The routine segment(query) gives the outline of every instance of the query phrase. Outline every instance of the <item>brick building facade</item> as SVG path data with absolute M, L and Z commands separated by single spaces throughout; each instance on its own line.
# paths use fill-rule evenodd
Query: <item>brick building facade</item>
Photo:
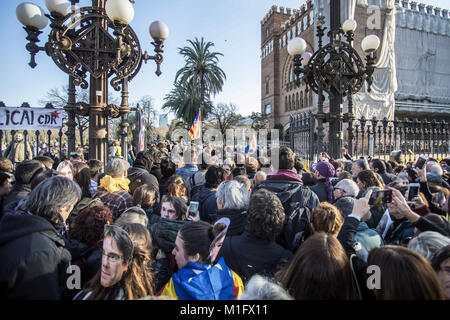
M 314 1 L 308 0 L 297 9 L 290 9 L 273 5 L 261 22 L 261 113 L 267 120 L 270 128 L 279 127 L 288 128 L 289 116 L 301 112 L 316 111 L 316 95 L 310 90 L 308 91 L 304 83 L 297 85 L 293 82 L 292 60 L 287 51 L 287 43 L 296 36 L 302 37 L 307 42 L 307 51 L 314 52 L 316 30 L 314 21 L 317 10 L 314 10 Z M 402 86 L 411 79 L 410 72 L 421 72 L 414 69 L 415 59 L 407 63 L 402 59 L 404 43 L 400 48 L 395 40 L 397 78 L 403 82 L 399 84 L 399 89 L 395 94 L 395 115 L 401 117 L 414 117 L 420 108 L 421 114 L 431 119 L 435 118 L 450 117 L 450 71 L 447 67 L 446 75 L 442 77 L 438 65 L 432 65 L 433 69 L 426 80 L 416 80 L 431 87 L 439 86 L 439 92 L 416 95 L 406 92 L 412 86 Z M 416 2 L 403 1 L 395 1 L 396 8 L 396 30 L 402 33 L 403 42 L 407 44 L 409 35 L 415 33 L 416 38 L 427 32 L 427 36 L 435 40 L 439 47 L 438 51 L 449 59 L 450 53 L 445 44 L 450 42 L 450 25 L 448 17 L 448 11 L 439 9 L 433 13 L 429 7 L 424 11 L 424 5 L 420 4 L 418 9 Z M 370 0 L 364 5 L 360 5 L 360 0 L 355 8 L 354 18 L 358 24 L 355 33 L 354 47 L 364 61 L 365 56 L 360 46 L 361 41 L 366 35 L 375 34 L 383 40 L 383 34 L 386 10 L 380 10 L 378 19 L 381 25 L 376 28 L 371 28 L 368 19 L 372 19 L 373 11 L 369 10 Z M 434 31 L 421 28 L 422 24 L 426 25 L 426 18 L 438 21 Z M 408 19 L 413 19 L 416 24 L 421 26 L 411 27 Z M 436 102 L 433 108 L 424 108 L 424 104 L 433 105 L 432 101 Z M 417 55 L 413 58 L 421 61 L 421 56 Z M 323 111 L 327 112 L 327 100 Z M 418 20 L 417 16 L 423 17 L 423 21 Z M 438 74 L 440 78 L 434 81 Z M 344 114 L 347 108 L 344 104 Z

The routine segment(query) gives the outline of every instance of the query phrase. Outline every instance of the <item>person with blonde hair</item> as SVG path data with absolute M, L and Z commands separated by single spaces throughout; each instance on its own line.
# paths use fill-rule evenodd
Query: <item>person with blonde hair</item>
M 114 219 L 118 218 L 120 214 L 133 205 L 133 201 L 132 197 L 129 193 L 129 187 L 130 181 L 127 177 L 127 171 L 129 167 L 129 163 L 123 159 L 117 158 L 113 158 L 108 164 L 105 171 L 106 175 L 101 179 L 98 187 L 98 191 L 94 196 L 94 198 L 99 198 L 113 213 Z

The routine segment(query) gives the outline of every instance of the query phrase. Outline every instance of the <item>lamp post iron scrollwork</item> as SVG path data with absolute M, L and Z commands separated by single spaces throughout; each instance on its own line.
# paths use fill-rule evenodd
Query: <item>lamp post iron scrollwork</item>
M 306 51 L 307 45 L 305 41 L 299 37 L 292 39 L 288 45 L 288 52 L 293 58 L 294 72 L 297 84 L 301 84 L 302 79 L 318 96 L 318 111 L 316 115 L 318 122 L 319 152 L 324 151 L 323 137 L 325 137 L 323 123 L 329 121 L 329 153 L 334 159 L 342 157 L 342 146 L 343 138 L 342 133 L 343 121 L 348 122 L 351 127 L 354 119 L 352 95 L 361 90 L 365 80 L 368 84 L 368 91 L 370 91 L 376 58 L 375 52 L 381 42 L 376 35 L 370 35 L 363 39 L 361 44 L 363 51 L 367 53 L 365 66 L 357 51 L 353 47 L 354 33 L 356 26 L 356 21 L 350 19 L 345 21 L 341 28 L 340 17 L 340 0 L 332 0 L 330 4 L 330 30 L 327 34 L 330 40 L 328 44 L 322 45 L 326 29 L 321 7 L 319 11 L 317 26 L 318 50 L 312 54 Z M 348 96 L 349 109 L 347 114 L 343 116 L 342 107 L 342 98 Z M 324 92 L 328 93 L 329 103 L 329 113 L 325 114 L 323 108 L 323 103 L 325 99 Z M 351 154 L 353 136 L 349 136 L 349 145 Z
M 68 103 L 65 109 L 68 114 L 67 131 L 69 152 L 75 151 L 75 115 L 89 116 L 89 159 L 97 159 L 107 163 L 107 147 L 108 117 L 121 118 L 120 130 L 122 149 L 125 155 L 128 149 L 127 145 L 128 115 L 131 110 L 128 104 L 128 83 L 136 76 L 143 63 L 153 59 L 157 66 L 156 75 L 161 75 L 160 66 L 163 60 L 163 44 L 169 33 L 167 26 L 161 21 L 152 22 L 149 32 L 153 40 L 155 55 L 151 56 L 146 52 L 142 52 L 138 37 L 129 24 L 134 16 L 133 0 L 92 0 L 92 5 L 80 8 L 74 7 L 80 0 L 46 0 L 46 6 L 51 14 L 46 14 L 39 6 L 29 3 L 21 3 L 16 10 L 17 17 L 24 26 L 29 43 L 25 47 L 30 53 L 30 65 L 33 69 L 37 65 L 35 57 L 38 52 L 45 51 L 59 68 L 69 75 Z M 121 91 L 121 106 L 108 104 L 108 81 L 111 77 L 109 84 L 117 91 Z M 76 86 L 89 90 L 89 104 L 75 102 Z M 40 31 L 46 27 L 49 19 L 51 30 L 44 46 L 38 46 Z M 89 72 L 89 84 L 86 78 Z

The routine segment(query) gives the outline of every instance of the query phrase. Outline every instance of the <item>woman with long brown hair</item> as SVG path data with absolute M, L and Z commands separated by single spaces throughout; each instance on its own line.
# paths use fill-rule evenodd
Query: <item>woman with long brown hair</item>
M 438 277 L 428 261 L 419 254 L 412 250 L 401 246 L 386 245 L 382 247 L 372 249 L 369 253 L 367 264 L 369 266 L 373 265 L 378 267 L 380 271 L 379 280 L 380 278 L 379 288 L 374 289 L 375 296 L 379 300 L 445 300 L 445 294 Z
M 357 181 L 356 181 L 359 188 L 362 192 L 366 191 L 368 188 L 373 187 L 377 187 L 381 189 L 384 189 L 384 185 L 373 171 L 369 170 L 362 170 L 357 176 Z
M 75 299 L 80 300 L 132 300 L 142 298 L 146 296 L 154 294 L 154 280 L 151 268 L 151 257 L 152 241 L 149 231 L 143 226 L 139 224 L 126 224 L 121 227 L 114 225 L 105 225 L 102 256 L 102 267 L 86 287 Z
M 296 300 L 338 300 L 357 299 L 358 295 L 352 274 L 352 271 L 347 254 L 342 246 L 335 236 L 323 232 L 319 232 L 309 237 L 299 248 L 288 267 L 276 274 L 276 278 L 288 291 Z

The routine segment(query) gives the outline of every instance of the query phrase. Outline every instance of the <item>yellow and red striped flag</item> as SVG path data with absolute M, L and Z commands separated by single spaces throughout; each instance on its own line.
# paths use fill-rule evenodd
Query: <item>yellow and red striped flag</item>
M 195 140 L 199 138 L 201 133 L 201 116 L 200 111 L 199 111 L 189 132 L 190 137 L 191 135 L 191 140 Z

